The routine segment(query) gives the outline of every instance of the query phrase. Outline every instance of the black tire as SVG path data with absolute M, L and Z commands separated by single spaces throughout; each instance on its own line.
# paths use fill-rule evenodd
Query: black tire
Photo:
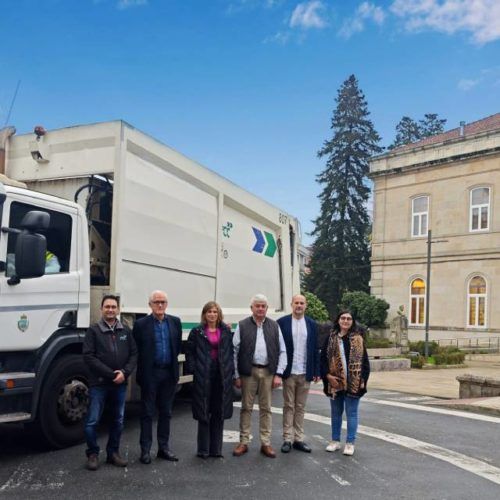
M 37 424 L 47 444 L 53 448 L 62 448 L 82 442 L 84 438 L 84 423 L 87 410 L 89 394 L 88 389 L 88 371 L 81 355 L 73 354 L 61 357 L 55 360 L 49 369 L 49 374 L 42 388 L 38 411 Z

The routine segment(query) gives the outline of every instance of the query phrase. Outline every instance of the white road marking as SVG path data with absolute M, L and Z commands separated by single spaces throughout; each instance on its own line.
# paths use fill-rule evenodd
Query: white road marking
M 445 448 L 412 438 L 366 426 L 360 425 L 357 433 L 404 447 L 416 452 L 428 455 L 453 465 L 461 469 L 500 485 L 500 469 L 485 462 Z M 331 424 L 331 418 L 311 413 L 305 413 L 305 419 L 330 426 Z M 278 414 L 282 414 L 282 408 L 271 407 L 272 412 Z M 241 403 L 235 403 L 235 406 L 241 406 Z M 407 405 L 414 409 L 416 405 Z M 254 405 L 254 409 L 258 409 L 258 405 Z M 343 421 L 343 429 L 347 426 Z
M 309 456 L 308 458 L 314 463 L 317 465 L 333 479 L 339 484 L 342 486 L 349 486 L 352 484 L 335 473 L 334 475 L 328 467 L 323 467 L 320 462 Z
M 48 476 L 45 480 L 35 477 L 36 470 L 30 468 L 22 462 L 14 471 L 5 483 L 0 488 L 0 492 L 15 490 L 17 489 L 34 491 L 49 490 L 54 490 L 62 488 L 65 483 L 59 480 L 53 481 L 52 482 Z M 57 476 L 58 480 L 68 472 L 62 471 L 58 471 L 54 474 L 49 475 L 52 476 Z
M 500 423 L 500 417 L 491 416 L 456 410 L 452 410 L 443 408 L 438 408 L 405 403 L 397 401 L 380 400 L 366 397 L 368 398 L 363 398 L 363 402 L 403 408 L 419 411 L 455 416 L 492 423 Z

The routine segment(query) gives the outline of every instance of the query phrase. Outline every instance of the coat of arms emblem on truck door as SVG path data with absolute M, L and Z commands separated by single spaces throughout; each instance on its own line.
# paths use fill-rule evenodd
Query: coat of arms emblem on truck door
M 18 328 L 21 332 L 25 332 L 27 330 L 29 326 L 29 322 L 28 317 L 24 314 L 22 314 L 18 322 L 17 321 Z

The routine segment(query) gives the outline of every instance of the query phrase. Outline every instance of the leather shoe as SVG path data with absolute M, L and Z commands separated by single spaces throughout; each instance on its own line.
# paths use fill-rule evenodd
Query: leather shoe
M 213 458 L 219 458 L 223 459 L 224 457 L 225 456 L 219 453 L 210 453 L 209 456 Z
M 276 454 L 273 448 L 269 445 L 262 445 L 260 450 L 262 454 L 269 458 L 275 458 L 276 456 Z
M 147 465 L 150 464 L 151 464 L 151 456 L 149 452 L 142 452 L 140 458 L 140 462 Z
M 120 456 L 117 452 L 113 453 L 107 457 L 107 463 L 120 467 L 126 467 L 128 464 L 127 460 L 126 460 Z
M 197 455 L 197 457 L 204 459 L 206 459 L 210 456 L 209 455 L 208 453 L 204 453 L 198 452 Z
M 248 452 L 248 446 L 245 444 L 239 443 L 233 451 L 233 455 L 238 457 Z
M 163 450 L 159 449 L 157 454 L 157 458 L 161 458 L 166 460 L 176 462 L 179 460 L 177 456 L 174 455 L 171 451 L 167 450 Z
M 281 448 L 281 452 L 284 453 L 288 453 L 291 451 L 292 447 L 292 443 L 290 441 L 286 441 L 282 444 Z
M 98 455 L 96 454 L 90 454 L 87 458 L 86 468 L 89 470 L 93 471 L 97 470 L 99 466 Z
M 298 441 L 297 441 L 293 443 L 293 448 L 300 451 L 308 453 L 311 453 L 312 450 L 311 449 L 306 443 Z

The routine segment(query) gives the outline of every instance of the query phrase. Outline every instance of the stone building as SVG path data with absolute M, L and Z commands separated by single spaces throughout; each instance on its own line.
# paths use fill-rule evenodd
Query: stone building
M 389 320 L 395 316 L 399 307 L 403 305 L 408 319 L 410 340 L 424 339 L 425 309 L 429 307 L 430 339 L 500 337 L 500 112 L 486 118 L 399 148 L 373 158 L 370 165 L 370 175 L 374 183 L 374 203 L 372 249 L 371 291 L 373 295 L 383 298 L 390 303 Z M 426 302 L 427 272 L 427 231 L 432 230 L 430 289 L 429 305 Z

